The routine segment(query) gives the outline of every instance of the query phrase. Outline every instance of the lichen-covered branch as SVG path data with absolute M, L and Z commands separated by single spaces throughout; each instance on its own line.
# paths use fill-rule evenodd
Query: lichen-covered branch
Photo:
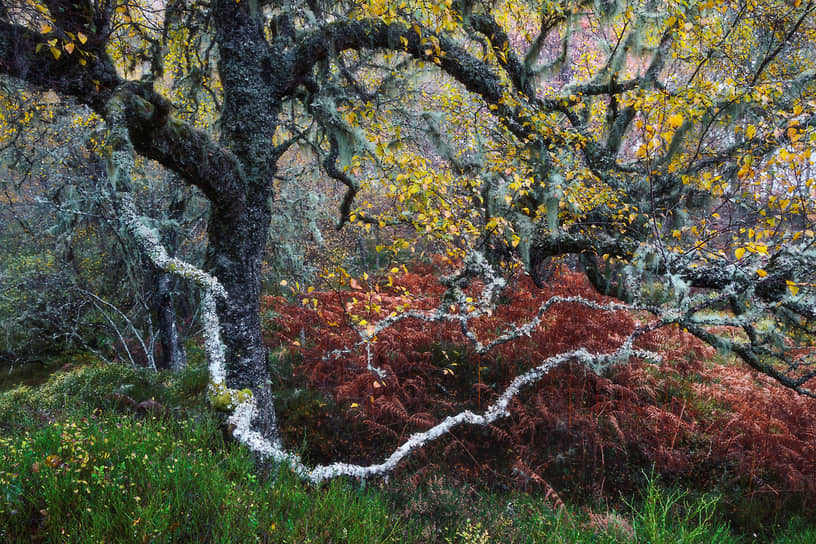
M 109 177 L 113 186 L 113 198 L 123 224 L 127 230 L 137 241 L 145 254 L 158 269 L 178 276 L 199 286 L 203 290 L 202 305 L 206 354 L 212 383 L 216 386 L 225 382 L 225 372 L 224 345 L 221 340 L 219 321 L 216 309 L 216 298 L 226 298 L 227 294 L 225 290 L 215 277 L 182 260 L 170 256 L 162 244 L 158 233 L 140 220 L 130 189 L 136 172 L 133 147 L 130 141 L 128 129 L 124 121 L 124 108 L 120 96 L 114 96 L 108 104 L 106 120 L 108 124 L 108 139 L 104 149 Z
M 299 457 L 268 441 L 251 428 L 251 422 L 256 415 L 257 410 L 251 400 L 238 406 L 229 421 L 235 428 L 232 434 L 254 452 L 265 458 L 288 465 L 298 476 L 315 483 L 342 476 L 349 476 L 362 479 L 383 475 L 393 471 L 399 463 L 420 448 L 448 434 L 455 428 L 462 425 L 484 426 L 508 416 L 510 402 L 524 390 L 539 381 L 553 369 L 570 361 L 579 362 L 596 371 L 601 370 L 626 359 L 633 354 L 624 343 L 618 351 L 602 354 L 592 354 L 584 349 L 580 349 L 549 357 L 536 367 L 515 378 L 500 397 L 481 414 L 467 410 L 446 418 L 428 430 L 411 436 L 391 453 L 383 462 L 366 466 L 339 462 L 310 468 L 303 463 Z M 644 355 L 636 350 L 635 355 Z
M 493 339 L 486 344 L 470 329 L 469 322 L 492 312 L 496 305 L 496 301 L 506 286 L 505 280 L 495 272 L 481 253 L 473 253 L 468 258 L 465 265 L 457 273 L 442 279 L 442 283 L 448 286 L 448 291 L 437 308 L 425 311 L 407 311 L 391 315 L 362 330 L 356 330 L 361 338 L 360 342 L 349 348 L 330 352 L 323 357 L 327 359 L 346 354 L 364 345 L 368 348 L 375 337 L 398 322 L 412 319 L 427 322 L 454 322 L 459 324 L 463 334 L 473 346 L 476 353 L 482 355 L 488 353 L 499 346 L 530 334 L 540 326 L 544 314 L 557 304 L 579 304 L 592 309 L 608 312 L 646 310 L 627 304 L 614 302 L 603 304 L 578 296 L 566 297 L 554 296 L 542 303 L 536 313 L 527 322 L 514 324 L 501 332 Z M 475 300 L 462 290 L 460 283 L 477 277 L 484 282 L 479 298 Z M 368 361 L 368 370 L 373 371 L 382 377 L 384 372 L 371 364 L 369 354 Z M 648 358 L 659 361 L 659 355 L 649 352 Z M 660 326 L 665 326 L 669 321 L 665 320 L 659 321 Z M 451 309 L 459 308 L 458 312 Z

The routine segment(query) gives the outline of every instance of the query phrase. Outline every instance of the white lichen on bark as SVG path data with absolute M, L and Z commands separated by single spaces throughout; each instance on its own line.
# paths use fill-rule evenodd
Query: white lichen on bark
M 652 356 L 653 354 L 638 350 L 631 351 L 624 344 L 618 350 L 605 354 L 592 354 L 584 349 L 580 349 L 549 357 L 536 367 L 515 378 L 500 397 L 480 415 L 468 410 L 446 418 L 428 430 L 411 436 L 391 453 L 383 462 L 369 465 L 358 465 L 341 462 L 313 467 L 306 466 L 299 457 L 270 442 L 250 426 L 258 412 L 252 399 L 238 406 L 228 421 L 235 427 L 232 435 L 262 457 L 287 465 L 302 478 L 315 483 L 342 476 L 348 476 L 363 479 L 386 474 L 395 469 L 399 463 L 418 449 L 447 434 L 456 427 L 466 424 L 484 426 L 508 416 L 510 402 L 527 387 L 536 383 L 553 369 L 569 361 L 579 362 L 590 368 L 601 369 L 617 363 L 633 354 L 639 356 Z
M 226 299 L 228 293 L 215 277 L 184 261 L 171 257 L 161 242 L 158 232 L 147 226 L 138 214 L 132 193 L 130 191 L 137 168 L 134 160 L 135 154 L 125 122 L 124 105 L 121 97 L 116 95 L 109 101 L 105 118 L 108 129 L 107 139 L 104 150 L 109 178 L 113 185 L 113 198 L 120 215 L 120 219 L 127 230 L 138 242 L 144 253 L 158 269 L 178 276 L 199 286 L 202 290 L 202 318 L 204 326 L 205 350 L 212 385 L 225 384 L 225 348 L 220 336 L 220 327 L 216 307 L 216 297 Z
M 367 361 L 367 369 L 382 378 L 387 373 L 372 364 L 371 345 L 377 335 L 401 321 L 412 319 L 428 322 L 446 321 L 459 323 L 462 333 L 472 345 L 477 354 L 484 355 L 501 345 L 525 336 L 530 336 L 541 324 L 542 318 L 547 311 L 557 304 L 579 304 L 588 308 L 607 312 L 624 311 L 637 311 L 645 309 L 633 305 L 612 302 L 603 304 L 580 296 L 563 297 L 555 295 L 543 302 L 530 320 L 524 323 L 514 324 L 500 332 L 495 338 L 485 343 L 471 330 L 470 322 L 486 315 L 491 315 L 496 306 L 496 301 L 507 285 L 504 278 L 496 274 L 481 253 L 472 253 L 459 272 L 441 280 L 449 285 L 447 300 L 442 302 L 436 309 L 425 311 L 406 311 L 390 315 L 375 324 L 369 325 L 363 330 L 356 329 L 361 339 L 358 343 L 351 347 L 333 351 L 326 354 L 323 359 L 333 358 L 348 354 L 365 344 Z M 456 284 L 461 278 L 475 276 L 481 278 L 484 284 L 478 298 L 474 300 Z M 646 357 L 653 360 L 660 360 L 659 355 L 649 352 Z M 635 337 L 630 337 L 624 346 L 630 349 Z

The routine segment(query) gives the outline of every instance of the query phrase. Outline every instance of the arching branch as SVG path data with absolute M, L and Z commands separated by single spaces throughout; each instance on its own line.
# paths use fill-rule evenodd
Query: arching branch
M 426 31 L 415 25 L 411 26 L 400 22 L 385 23 L 378 20 L 365 19 L 332 23 L 303 37 L 293 49 L 287 53 L 287 63 L 291 70 L 288 82 L 281 90 L 286 95 L 294 93 L 295 89 L 307 79 L 313 67 L 333 54 L 352 49 L 384 49 L 406 53 L 416 59 L 436 64 L 445 72 L 461 84 L 469 91 L 481 97 L 491 107 L 491 111 L 521 140 L 532 135 L 530 127 L 526 125 L 520 112 L 504 103 L 503 98 L 510 92 L 489 64 L 476 58 L 447 37 L 433 34 L 430 30 Z M 557 103 L 545 104 L 555 110 Z
M 126 82 L 118 76 L 111 60 L 103 50 L 95 51 L 92 59 L 81 64 L 77 57 L 64 54 L 57 59 L 44 47 L 37 53 L 37 45 L 48 41 L 45 36 L 21 26 L 0 21 L 0 73 L 20 79 L 37 88 L 55 91 L 87 105 L 104 117 L 107 104 L 115 92 L 119 93 L 124 122 L 129 130 L 131 140 L 137 152 L 178 173 L 187 182 L 200 188 L 215 205 L 242 206 L 243 173 L 237 160 L 206 133 L 172 116 L 170 102 L 151 88 L 134 82 Z

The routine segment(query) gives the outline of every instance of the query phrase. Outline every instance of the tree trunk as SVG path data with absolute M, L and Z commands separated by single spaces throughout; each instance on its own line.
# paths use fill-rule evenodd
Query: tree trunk
M 157 269 L 155 306 L 159 333 L 159 338 L 162 350 L 161 356 L 157 362 L 157 367 L 161 369 L 168 369 L 175 372 L 184 368 L 187 363 L 187 354 L 181 338 L 178 333 L 176 303 L 176 296 L 179 284 L 172 274 Z M 173 194 L 168 210 L 168 219 L 182 223 L 184 213 L 185 201 L 184 194 L 178 188 Z M 171 256 L 175 256 L 178 245 L 178 232 L 171 229 L 162 236 L 162 241 Z
M 271 441 L 278 441 L 277 429 L 267 356 L 262 336 L 259 310 L 262 280 L 262 263 L 267 244 L 271 217 L 269 202 L 272 192 L 277 157 L 274 140 L 281 104 L 275 88 L 289 70 L 278 52 L 272 51 L 267 43 L 257 4 L 253 1 L 216 0 L 212 5 L 219 53 L 219 72 L 224 90 L 224 100 L 221 121 L 221 140 L 242 165 L 242 184 L 227 202 L 212 201 L 209 225 L 208 267 L 227 291 L 227 300 L 218 302 L 218 311 L 225 347 L 226 378 L 228 387 L 236 389 L 252 389 L 260 415 L 253 425 Z
M 162 369 L 176 371 L 180 370 L 186 366 L 186 352 L 178 332 L 176 317 L 175 302 L 172 289 L 173 279 L 171 274 L 161 271 L 157 271 L 157 279 L 156 308 L 160 342 L 162 349 L 161 357 L 157 361 L 157 368 Z
M 263 256 L 265 252 L 270 213 L 266 198 L 252 198 L 243 213 L 236 214 L 213 205 L 209 225 L 208 267 L 227 291 L 227 300 L 218 301 L 218 311 L 223 341 L 226 348 L 225 356 L 227 385 L 233 389 L 251 389 L 255 396 L 260 415 L 255 427 L 268 439 L 277 441 L 277 429 L 273 399 L 270 387 L 270 374 L 267 362 L 267 352 L 263 342 L 259 308 L 260 304 Z

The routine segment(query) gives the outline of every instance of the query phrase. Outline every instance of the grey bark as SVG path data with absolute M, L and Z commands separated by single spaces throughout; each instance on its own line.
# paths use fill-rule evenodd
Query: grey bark
M 173 288 L 173 276 L 160 270 L 157 274 L 156 305 L 157 321 L 160 342 L 162 349 L 161 357 L 157 359 L 156 365 L 160 369 L 166 369 L 177 371 L 185 367 L 187 362 L 186 351 L 178 331 Z

